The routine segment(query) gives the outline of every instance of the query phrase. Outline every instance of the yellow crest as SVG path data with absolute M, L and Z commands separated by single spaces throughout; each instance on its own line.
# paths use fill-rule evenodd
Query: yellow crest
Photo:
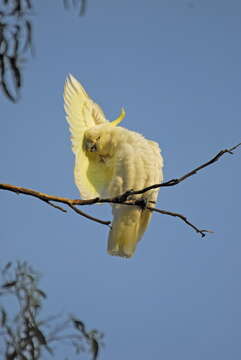
M 110 125 L 115 126 L 117 126 L 124 118 L 126 114 L 125 110 L 124 109 L 123 107 L 121 110 L 121 112 L 118 118 L 115 120 L 111 122 L 110 121 Z

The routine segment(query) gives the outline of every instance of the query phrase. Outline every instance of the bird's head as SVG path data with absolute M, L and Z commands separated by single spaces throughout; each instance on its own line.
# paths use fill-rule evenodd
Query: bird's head
M 85 131 L 84 138 L 84 143 L 83 143 L 85 151 L 89 152 L 96 153 L 103 156 L 110 155 L 113 142 L 112 143 L 113 131 L 114 127 L 118 125 L 122 120 L 125 116 L 125 112 L 123 108 L 120 115 L 116 120 L 106 123 L 95 126 Z

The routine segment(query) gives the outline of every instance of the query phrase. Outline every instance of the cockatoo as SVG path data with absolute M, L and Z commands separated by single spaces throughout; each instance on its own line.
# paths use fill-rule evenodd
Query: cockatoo
M 162 170 L 163 160 L 157 143 L 146 139 L 138 133 L 117 125 L 124 119 L 125 113 L 123 108 L 119 117 L 111 123 L 107 120 L 102 110 L 88 95 L 84 88 L 73 76 L 69 75 L 66 80 L 64 91 L 64 97 L 66 116 L 70 128 L 72 144 L 72 149 L 75 155 L 75 167 L 74 172 L 75 182 L 83 199 L 89 199 L 97 197 L 118 197 L 128 190 L 139 190 L 145 187 L 162 182 L 163 178 Z M 109 233 L 107 250 L 109 254 L 129 258 L 134 254 L 138 242 L 141 238 L 150 221 L 152 214 L 150 210 L 136 206 L 132 206 L 117 204 L 112 204 L 113 219 L 111 229 Z M 157 201 L 158 189 L 153 189 L 143 194 L 132 196 L 132 200 L 143 199 L 153 205 Z

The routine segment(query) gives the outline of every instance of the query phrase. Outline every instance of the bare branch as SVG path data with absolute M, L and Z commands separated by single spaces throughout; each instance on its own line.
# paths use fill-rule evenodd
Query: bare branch
M 104 221 L 94 217 L 90 215 L 83 212 L 77 208 L 73 205 L 72 204 L 68 204 L 71 209 L 80 215 L 85 217 L 89 219 L 104 225 L 108 225 L 108 227 L 111 223 L 111 221 Z
M 0 184 L 0 189 L 9 191 L 14 192 L 18 194 L 23 194 L 38 198 L 39 199 L 43 201 L 52 201 L 65 204 L 67 205 L 71 204 L 72 205 L 90 205 L 99 202 L 104 202 L 99 200 L 101 199 L 97 198 L 91 199 L 89 200 L 71 199 L 63 197 L 55 196 L 44 193 L 30 189 L 13 185 L 7 184 Z M 110 202 L 107 198 L 105 202 L 106 202 Z
M 5 190 L 34 197 L 63 212 L 68 212 L 65 209 L 52 203 L 55 202 L 65 204 L 78 214 L 88 219 L 110 227 L 111 222 L 99 219 L 88 214 L 78 209 L 76 206 L 92 205 L 98 203 L 108 203 L 132 206 L 138 206 L 143 208 L 143 204 L 140 203 L 140 199 L 128 200 L 128 197 L 135 195 L 142 194 L 148 191 L 156 188 L 172 186 L 176 185 L 195 174 L 202 169 L 216 162 L 226 153 L 233 154 L 233 151 L 239 147 L 241 143 L 240 143 L 229 149 L 222 150 L 208 161 L 180 177 L 160 184 L 156 184 L 137 191 L 131 190 L 126 191 L 124 194 L 113 198 L 96 198 L 87 200 L 73 199 L 50 195 L 34 190 L 8 184 L 0 184 L 0 190 Z M 212 230 L 203 230 L 198 228 L 194 225 L 183 215 L 179 213 L 159 209 L 147 206 L 144 206 L 145 209 L 174 217 L 178 217 L 203 237 L 205 236 L 205 233 L 212 233 Z
M 185 216 L 179 213 L 172 212 L 155 208 L 149 207 L 146 208 L 152 211 L 160 213 L 165 215 L 169 215 L 174 217 L 178 217 L 182 220 L 188 225 L 194 229 L 197 233 L 201 234 L 202 238 L 203 237 L 207 234 L 204 233 L 212 233 L 214 232 L 210 230 L 200 229 L 199 229 L 189 221 L 187 219 Z
M 66 213 L 67 211 L 67 210 L 59 206 L 52 203 L 51 201 L 47 200 L 43 200 L 44 202 L 53 207 L 61 211 Z

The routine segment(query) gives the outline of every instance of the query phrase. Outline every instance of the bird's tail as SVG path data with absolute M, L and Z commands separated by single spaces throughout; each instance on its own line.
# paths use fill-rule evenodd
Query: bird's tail
M 108 253 L 111 255 L 124 257 L 129 258 L 134 254 L 137 244 L 144 232 L 150 220 L 151 212 L 147 210 L 142 211 L 139 207 L 131 206 L 123 206 L 113 205 L 113 219 L 112 228 L 109 234 L 108 243 Z
M 139 229 L 139 239 L 141 238 L 145 231 L 147 227 L 150 222 L 152 216 L 152 212 L 146 209 L 144 209 L 143 211 L 142 209 L 141 215 L 141 219 Z

